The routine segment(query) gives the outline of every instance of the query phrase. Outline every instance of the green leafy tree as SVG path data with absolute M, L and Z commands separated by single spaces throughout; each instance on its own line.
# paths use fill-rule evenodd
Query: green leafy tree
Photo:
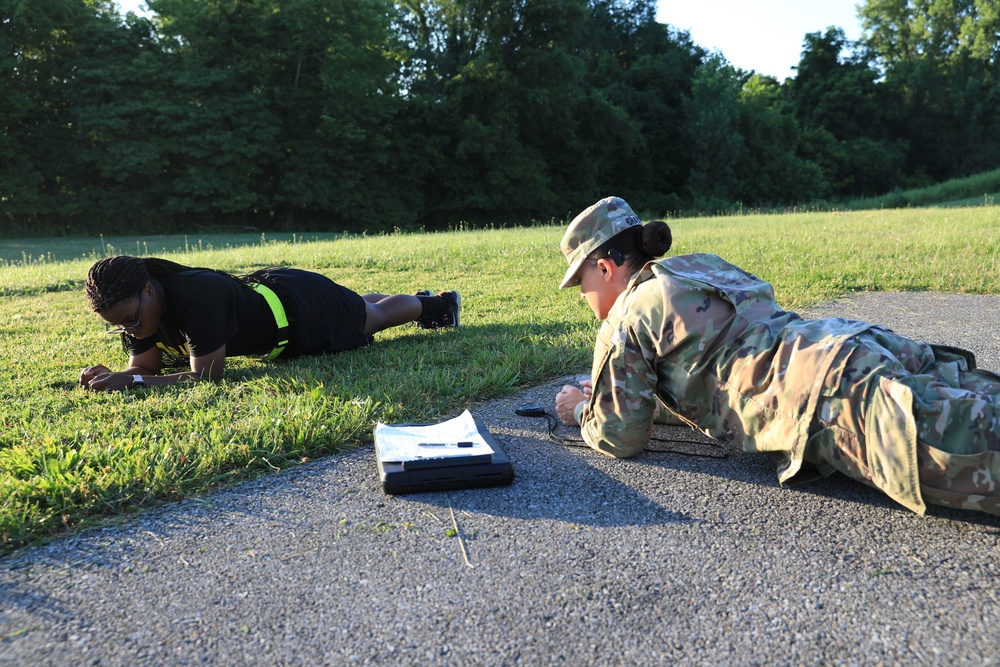
M 627 117 L 586 84 L 584 63 L 574 52 L 587 25 L 586 4 L 580 0 L 412 0 L 401 4 L 408 10 L 400 24 L 413 56 L 404 68 L 407 107 L 425 123 L 422 132 L 429 141 L 433 170 L 428 179 L 427 219 L 433 220 L 517 218 L 563 214 L 597 194 L 605 156 L 615 153 L 614 138 L 629 131 Z
M 401 112 L 398 84 L 400 53 L 392 30 L 393 4 L 376 0 L 298 0 L 291 2 L 275 2 L 270 32 L 273 71 L 268 96 L 281 121 L 282 155 L 275 174 L 277 210 L 295 212 L 314 221 L 319 218 L 333 219 L 338 226 L 375 231 L 415 225 L 417 217 L 418 187 L 411 171 L 421 160 L 410 143 L 397 121 Z
M 926 172 L 936 181 L 996 167 L 1000 162 L 1000 9 L 996 0 L 869 0 L 858 8 L 865 32 L 863 41 L 884 72 L 886 84 L 898 90 L 904 102 L 903 129 L 911 139 L 907 166 L 912 173 Z
M 623 111 L 625 124 L 616 141 L 614 159 L 607 162 L 609 168 L 602 176 L 609 192 L 616 192 L 657 213 L 677 212 L 691 202 L 685 188 L 692 165 L 692 154 L 685 126 L 684 100 L 690 95 L 693 78 L 706 53 L 692 42 L 689 35 L 655 21 L 655 2 L 608 0 L 593 2 L 588 29 L 580 50 L 587 63 L 589 85 L 598 90 L 617 109 Z
M 68 119 L 68 110 L 60 95 L 62 81 L 59 72 L 75 48 L 69 33 L 72 27 L 86 21 L 92 11 L 82 0 L 0 0 L 0 121 L 0 213 L 12 231 L 36 223 L 65 206 L 66 196 L 63 178 L 67 171 L 66 156 L 73 150 L 74 134 Z
M 688 177 L 687 187 L 698 208 L 711 211 L 729 208 L 743 187 L 736 167 L 743 157 L 746 146 L 738 128 L 740 84 L 734 69 L 722 55 L 717 53 L 709 56 L 695 74 L 689 96 L 685 99 L 686 127 L 692 159 L 692 167 Z
M 655 3 L 649 0 L 449 0 L 408 0 L 401 25 L 412 54 L 403 68 L 408 109 L 426 122 L 423 134 L 433 148 L 435 168 L 427 190 L 439 195 L 428 209 L 431 216 L 485 218 L 495 211 L 503 215 L 545 217 L 566 215 L 610 193 L 626 196 L 657 212 L 679 210 L 689 165 L 682 101 L 703 53 L 686 36 L 655 22 Z
M 736 168 L 742 188 L 738 193 L 738 199 L 750 206 L 787 205 L 826 198 L 829 187 L 822 169 L 818 164 L 799 155 L 803 142 L 803 133 L 780 85 L 774 78 L 755 74 L 744 83 L 739 95 L 739 133 L 745 145 Z
M 31 4 L 9 28 L 20 30 L 19 46 L 11 46 L 8 73 L 25 94 L 5 99 L 11 109 L 5 121 L 46 127 L 7 132 L 0 150 L 10 154 L 10 164 L 36 157 L 38 169 L 14 168 L 0 189 L 18 193 L 19 210 L 47 211 L 81 228 L 89 224 L 160 228 L 164 225 L 252 225 L 267 228 L 297 225 L 371 231 L 415 224 L 419 189 L 408 168 L 422 162 L 403 148 L 420 142 L 403 134 L 396 83 L 399 58 L 392 31 L 393 4 L 376 0 L 259 0 L 148 0 L 155 17 L 119 17 L 112 2 L 64 1 L 67 11 L 58 13 L 56 0 Z M 14 59 L 25 52 L 39 74 L 26 78 L 27 68 Z M 29 152 L 16 143 L 25 136 L 33 138 Z M 51 157 L 39 150 L 44 140 L 52 143 Z M 54 26 L 39 30 L 41 16 Z
M 891 190 L 901 182 L 907 142 L 893 134 L 898 124 L 899 104 L 891 88 L 878 83 L 878 72 L 869 66 L 863 57 L 845 59 L 840 54 L 850 46 L 842 30 L 830 27 L 825 33 L 813 33 L 806 35 L 796 78 L 789 84 L 798 122 L 808 130 L 804 136 L 805 155 L 823 167 L 833 195 L 875 195 Z
M 194 133 L 190 110 L 198 105 L 175 86 L 179 73 L 171 59 L 157 44 L 152 25 L 145 19 L 133 16 L 124 25 L 115 12 L 100 12 L 70 29 L 76 47 L 72 58 L 63 64 L 60 77 L 65 83 L 59 93 L 66 106 L 74 132 L 73 150 L 68 152 L 64 183 L 73 194 L 65 211 L 78 231 L 137 229 L 154 229 L 174 213 L 194 213 L 173 201 L 178 192 L 193 195 L 181 182 L 183 168 L 190 175 L 195 169 L 181 159 L 184 143 L 192 141 Z M 218 203 L 230 194 L 226 191 L 218 193 Z M 173 123 L 179 120 L 186 128 L 181 132 Z
M 173 203 L 186 211 L 207 212 L 206 205 L 222 213 L 252 210 L 274 217 L 279 226 L 307 220 L 360 230 L 392 227 L 401 221 L 385 219 L 380 201 L 368 193 L 391 177 L 387 119 L 393 116 L 395 62 L 389 35 L 391 4 L 376 1 L 276 0 L 150 0 L 149 5 L 159 16 L 160 29 L 179 65 L 180 79 L 171 86 L 182 89 L 187 99 L 192 142 L 180 144 L 178 191 Z M 229 194 L 223 209 L 215 194 L 223 190 Z M 178 117 L 171 122 L 176 129 L 186 128 Z

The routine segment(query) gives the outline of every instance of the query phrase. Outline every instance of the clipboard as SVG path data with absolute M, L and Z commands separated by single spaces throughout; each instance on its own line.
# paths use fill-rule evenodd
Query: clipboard
M 513 481 L 513 468 L 509 458 L 480 419 L 470 414 L 477 432 L 491 452 L 468 455 L 432 456 L 416 457 L 400 461 L 383 459 L 398 458 L 386 456 L 384 448 L 380 448 L 379 433 L 377 429 L 375 435 L 376 455 L 380 479 L 385 493 L 392 495 L 433 491 L 466 489 L 508 485 Z M 425 427 L 431 424 L 403 424 L 398 427 Z

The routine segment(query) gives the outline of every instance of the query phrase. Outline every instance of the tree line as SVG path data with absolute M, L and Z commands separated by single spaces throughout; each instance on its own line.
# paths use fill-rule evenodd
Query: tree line
M 605 195 L 619 194 L 654 215 L 830 202 L 913 187 L 1000 167 L 1000 4 L 995 0 L 868 0 L 859 6 L 864 36 L 852 44 L 837 26 L 805 35 L 796 75 L 783 81 L 734 68 L 723 55 L 695 45 L 689 34 L 655 21 L 655 0 L 147 0 L 151 16 L 120 15 L 112 0 L 0 0 L 0 218 L 5 234 L 165 231 L 204 227 L 367 232 L 562 219 Z

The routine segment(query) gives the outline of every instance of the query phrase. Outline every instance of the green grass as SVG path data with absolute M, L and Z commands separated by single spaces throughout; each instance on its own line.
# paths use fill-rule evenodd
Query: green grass
M 1000 169 L 929 185 L 925 187 L 894 191 L 876 197 L 862 198 L 847 201 L 841 207 L 850 210 L 898 208 L 932 206 L 953 207 L 994 206 L 1000 194 Z
M 0 406 L 0 553 L 88 524 L 370 442 L 374 422 L 433 420 L 546 379 L 587 369 L 597 323 L 576 290 L 557 290 L 566 263 L 557 250 L 563 227 L 540 227 L 372 237 L 223 235 L 136 238 L 46 239 L 0 242 L 0 390 L 6 398 Z M 105 335 L 99 319 L 88 310 L 81 290 L 86 270 L 97 257 L 114 252 L 167 255 L 179 262 L 240 272 L 266 265 L 290 265 L 319 271 L 357 291 L 408 292 L 421 288 L 461 290 L 463 297 L 463 327 L 452 331 L 427 332 L 408 325 L 382 333 L 371 347 L 336 355 L 265 363 L 250 359 L 231 359 L 224 380 L 126 393 L 90 394 L 75 387 L 80 368 L 97 363 L 120 368 L 125 359 L 116 339 Z M 793 310 L 858 290 L 915 290 L 1000 293 L 1000 208 L 966 208 L 705 218 L 670 221 L 677 242 L 672 253 L 712 251 L 774 283 L 780 302 Z

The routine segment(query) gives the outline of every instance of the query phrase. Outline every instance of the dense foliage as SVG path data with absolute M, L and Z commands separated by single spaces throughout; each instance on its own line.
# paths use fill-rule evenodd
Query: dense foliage
M 655 0 L 147 0 L 151 17 L 119 14 L 113 0 L 0 0 L 0 234 L 108 232 L 201 228 L 333 229 L 363 232 L 563 218 L 606 194 L 620 194 L 648 213 L 777 206 L 873 196 L 1000 167 L 1000 9 L 996 0 L 867 0 L 858 7 L 865 31 L 860 43 L 849 43 L 838 27 L 806 35 L 797 74 L 784 82 L 735 69 L 718 53 L 708 53 L 683 33 L 655 21 Z

